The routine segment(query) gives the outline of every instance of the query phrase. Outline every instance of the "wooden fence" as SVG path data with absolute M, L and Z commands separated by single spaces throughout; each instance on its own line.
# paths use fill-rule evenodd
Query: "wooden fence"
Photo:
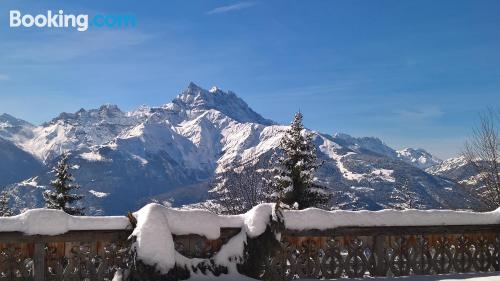
M 263 278 L 267 280 L 290 280 L 295 278 L 330 279 L 342 277 L 390 276 L 426 275 L 472 272 L 500 271 L 500 225 L 472 225 L 470 226 L 437 226 L 415 227 L 375 227 L 341 228 L 323 231 L 287 231 L 282 240 L 281 247 L 271 258 L 267 263 Z
M 445 274 L 450 273 L 500 271 L 500 225 L 469 225 L 464 226 L 386 227 L 353 227 L 324 230 L 291 231 L 287 230 L 283 233 L 280 246 L 269 259 L 263 260 L 262 280 L 289 280 L 297 278 L 329 279 L 344 277 L 423 275 Z M 72 231 L 62 235 L 50 236 L 28 236 L 21 233 L 0 233 L 0 280 L 100 280 L 111 280 L 117 268 L 124 268 L 129 251 L 127 240 L 131 230 L 89 231 Z M 237 228 L 222 228 L 219 240 L 209 240 L 197 235 L 185 235 L 173 236 L 177 251 L 187 257 L 210 258 L 219 250 L 221 246 L 241 230 Z
M 78 280 L 112 280 L 114 273 L 118 267 L 123 267 L 129 251 L 127 241 L 130 231 L 123 230 L 95 231 L 72 231 L 62 235 L 50 236 L 44 236 L 38 235 L 28 236 L 18 232 L 6 232 L 0 233 L 0 280 L 31 280 L 35 281 Z

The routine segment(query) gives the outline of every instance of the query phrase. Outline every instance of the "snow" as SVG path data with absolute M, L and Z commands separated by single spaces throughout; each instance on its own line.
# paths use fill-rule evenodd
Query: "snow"
M 56 235 L 65 233 L 74 230 L 109 230 L 126 229 L 130 226 L 128 218 L 121 216 L 104 216 L 100 217 L 80 216 L 71 216 L 60 210 L 46 209 L 31 209 L 19 215 L 8 217 L 0 217 L 0 232 L 21 232 L 28 235 Z
M 136 160 L 143 166 L 147 165 L 148 164 L 148 160 L 147 160 L 144 158 L 138 155 L 132 154 L 131 153 L 131 157 Z
M 110 193 L 101 192 L 93 190 L 89 190 L 89 194 L 90 193 L 96 197 L 101 198 L 107 197 L 109 194 Z
M 435 157 L 423 149 L 404 148 L 406 149 L 396 151 L 398 158 L 403 161 L 423 170 L 438 164 L 443 161 Z
M 346 168 L 342 162 L 342 159 L 351 155 L 356 154 L 357 153 L 351 152 L 346 153 L 348 154 L 343 155 L 339 155 L 333 150 L 327 150 L 328 155 L 337 162 L 337 166 L 341 173 L 343 177 L 347 179 L 347 180 L 356 181 L 360 181 L 366 176 L 363 174 L 359 174 L 352 172 Z M 327 146 L 323 145 L 319 148 L 324 152 L 325 152 L 325 147 L 331 147 L 331 145 Z M 329 142 L 330 141 L 325 141 L 325 144 Z
M 221 248 L 214 258 L 215 264 L 228 265 L 228 261 L 233 257 L 241 257 L 244 252 L 244 247 L 247 240 L 247 235 L 244 230 L 240 232 L 240 233 L 233 237 L 225 244 Z M 238 271 L 233 270 L 234 273 Z
M 245 214 L 232 216 L 220 216 L 204 210 L 180 210 L 172 209 L 153 203 L 147 205 L 133 215 L 137 218 L 137 226 L 132 234 L 136 239 L 135 248 L 137 252 L 137 257 L 147 264 L 155 265 L 160 272 L 167 273 L 176 264 L 190 264 L 195 261 L 186 258 L 175 251 L 172 235 L 197 234 L 212 240 L 220 237 L 220 227 L 241 227 L 242 231 L 226 243 L 217 254 L 215 258 L 219 265 L 225 265 L 234 269 L 234 265 L 230 267 L 230 257 L 242 257 L 244 245 L 247 237 L 256 237 L 264 232 L 272 214 L 274 204 L 260 204 Z
M 132 235 L 136 237 L 136 244 L 135 248 L 137 253 L 137 257 L 147 264 L 156 266 L 159 271 L 165 274 L 172 268 L 175 266 L 175 246 L 169 226 L 167 218 L 162 210 L 163 206 L 156 204 L 149 204 L 134 214 L 137 220 L 137 225 L 132 234 Z
M 326 139 L 322 145 L 320 145 L 320 149 L 323 153 L 327 154 L 330 158 L 336 161 L 338 169 L 344 178 L 348 180 L 353 181 L 359 182 L 365 179 L 370 178 L 374 178 L 389 182 L 395 182 L 395 178 L 393 176 L 393 170 L 387 169 L 373 169 L 370 173 L 366 174 L 361 174 L 353 172 L 346 168 L 343 162 L 342 162 L 344 158 L 357 154 L 354 152 L 349 152 L 343 155 L 337 154 L 338 145 Z
M 234 268 L 234 264 L 230 263 L 230 257 L 241 257 L 247 237 L 256 237 L 264 233 L 273 214 L 274 204 L 259 204 L 245 214 L 228 216 L 214 214 L 204 210 L 183 210 L 173 209 L 157 204 L 149 204 L 134 214 L 138 222 L 137 226 L 133 233 L 137 238 L 136 248 L 138 257 L 148 264 L 157 266 L 161 272 L 166 273 L 176 264 L 186 265 L 195 262 L 184 257 L 175 251 L 172 235 L 198 234 L 212 240 L 220 237 L 220 227 L 239 227 L 243 230 L 222 247 L 215 257 L 217 264 Z M 479 213 L 464 211 L 438 210 L 393 210 L 371 211 L 344 211 L 340 210 L 328 211 L 312 208 L 304 210 L 285 210 L 283 213 L 287 229 L 294 230 L 316 229 L 320 230 L 332 228 L 352 226 L 410 226 L 443 225 L 494 224 L 500 224 L 500 208 L 494 211 L 486 213 Z
M 458 156 L 460 157 L 456 157 L 448 159 L 444 161 L 438 165 L 433 166 L 425 170 L 428 172 L 432 174 L 442 174 L 447 172 L 448 171 L 455 170 L 466 165 L 467 165 L 467 161 L 464 156 Z
M 123 113 L 115 106 L 106 105 L 101 108 L 62 114 L 53 120 L 38 126 L 26 125 L 27 134 L 15 133 L 16 139 L 15 144 L 46 164 L 63 151 L 70 151 L 74 155 L 70 158 L 82 166 L 80 173 L 85 169 L 95 170 L 99 177 L 107 177 L 110 187 L 115 187 L 120 179 L 146 166 L 158 172 L 157 177 L 146 172 L 131 182 L 129 186 L 121 186 L 109 194 L 110 204 L 118 204 L 117 208 L 99 208 L 126 211 L 134 206 L 111 199 L 118 197 L 117 193 L 135 190 L 154 190 L 158 179 L 175 175 L 175 180 L 166 185 L 185 186 L 204 181 L 218 173 L 244 165 L 255 164 L 271 155 L 278 146 L 287 126 L 279 126 L 257 114 L 233 93 L 219 90 L 212 93 L 192 84 L 170 103 L 157 107 L 142 106 L 132 112 Z M 408 176 L 408 170 L 402 169 L 395 151 L 376 138 L 355 138 L 345 135 L 331 135 L 315 133 L 314 143 L 319 146 L 318 152 L 319 162 L 325 162 L 316 175 L 321 183 L 333 190 L 356 192 L 355 190 L 348 190 L 350 186 L 368 186 L 367 181 L 378 191 L 377 195 L 362 197 L 353 205 L 349 198 L 339 203 L 357 208 L 365 206 L 368 201 L 386 206 L 389 188 L 378 188 L 393 183 L 394 178 Z M 444 196 L 441 192 L 439 200 L 426 200 L 425 207 L 450 206 L 456 208 L 477 208 L 481 205 L 462 189 L 455 189 Z M 424 193 L 435 194 L 434 189 L 442 189 L 442 179 L 430 177 L 426 181 L 429 187 L 426 191 L 421 191 L 422 198 L 427 198 Z M 79 183 L 85 187 L 92 187 L 94 178 L 82 177 Z M 392 161 L 372 155 L 367 158 L 367 150 L 389 157 Z M 0 129 L 0 137 L 13 135 L 8 129 Z M 93 169 L 101 163 L 95 161 L 106 161 L 107 169 Z M 456 201 L 457 196 L 469 198 L 471 203 Z M 32 203 L 23 198 L 19 205 L 28 206 Z M 140 193 L 138 199 L 156 195 Z M 378 176 L 381 169 L 388 172 Z M 116 163 L 110 163 L 115 159 L 121 159 Z M 142 181 L 148 186 L 140 186 Z M 32 176 L 44 174 L 37 172 Z
M 209 91 L 210 93 L 214 93 L 218 91 L 219 90 L 217 86 L 213 86 Z
M 358 226 L 415 226 L 438 225 L 459 225 L 482 224 L 500 224 L 500 208 L 491 212 L 481 213 L 466 211 L 436 210 L 417 210 L 413 209 L 407 210 L 390 210 L 390 209 L 378 211 L 350 211 L 340 210 L 328 211 L 312 208 L 298 211 L 292 210 L 284 212 L 286 228 L 294 230 L 315 229 L 320 230 L 339 227 Z
M 220 237 L 220 228 L 229 227 L 242 228 L 241 232 L 229 240 L 214 257 L 217 264 L 227 266 L 231 275 L 236 273 L 234 258 L 241 258 L 247 237 L 257 237 L 264 232 L 274 214 L 274 204 L 259 204 L 245 214 L 237 215 L 217 215 L 205 210 L 182 210 L 169 208 L 158 204 L 149 204 L 133 214 L 137 220 L 137 225 L 132 234 L 136 239 L 135 248 L 139 259 L 148 264 L 155 265 L 160 272 L 166 273 L 175 265 L 192 265 L 202 261 L 201 259 L 188 259 L 175 251 L 173 235 L 197 234 L 212 240 Z M 492 212 L 480 213 L 465 211 L 437 210 L 393 210 L 371 211 L 344 211 L 340 210 L 328 211 L 311 208 L 304 210 L 284 210 L 283 215 L 287 229 L 295 230 L 314 229 L 323 229 L 352 226 L 414 226 L 439 225 L 500 224 L 500 208 Z M 71 216 L 59 210 L 43 209 L 33 209 L 16 216 L 0 218 L 0 232 L 21 232 L 28 235 L 58 235 L 74 230 L 102 230 L 125 229 L 130 227 L 128 218 L 122 216 L 96 217 Z
M 394 171 L 393 170 L 385 169 L 376 169 L 371 172 L 371 174 L 385 181 L 390 182 L 395 182 L 395 178 L 392 176 Z
M 261 204 L 256 206 L 249 211 L 243 215 L 244 219 L 244 224 L 247 234 L 252 238 L 258 236 L 264 232 L 269 222 L 270 217 L 272 214 L 274 208 L 274 204 L 270 204 Z
M 369 192 L 374 191 L 374 188 L 361 186 L 351 186 L 350 188 L 353 190 L 365 192 Z
M 24 186 L 38 187 L 38 183 L 37 181 L 38 177 L 35 176 L 35 177 L 30 178 L 23 181 L 19 183 L 19 185 Z
M 84 159 L 88 161 L 95 162 L 102 161 L 105 159 L 98 153 L 100 152 L 92 151 L 90 152 L 83 153 L 80 155 L 82 159 Z

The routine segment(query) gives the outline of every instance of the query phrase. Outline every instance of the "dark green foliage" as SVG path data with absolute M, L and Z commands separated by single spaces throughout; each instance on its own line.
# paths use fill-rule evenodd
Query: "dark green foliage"
M 289 206 L 297 205 L 297 209 L 303 209 L 311 207 L 321 207 L 329 202 L 330 196 L 327 190 L 315 182 L 314 175 L 316 170 L 320 165 L 317 160 L 316 151 L 313 141 L 313 134 L 305 131 L 302 122 L 303 115 L 298 111 L 290 127 L 287 131 L 280 144 L 280 155 L 278 159 L 278 167 L 276 170 L 276 184 L 277 190 L 280 195 L 279 201 Z
M 57 165 L 53 170 L 55 178 L 51 183 L 52 190 L 48 190 L 44 192 L 43 196 L 45 200 L 45 207 L 51 209 L 59 209 L 71 215 L 84 215 L 84 208 L 79 207 L 72 205 L 84 197 L 81 195 L 71 193 L 71 192 L 80 188 L 78 185 L 73 183 L 74 179 L 69 170 L 69 167 L 67 163 L 69 155 L 67 153 L 63 153 L 60 160 Z
M 273 257 L 277 257 L 281 247 L 280 242 L 276 239 L 277 235 L 284 226 L 281 222 L 273 221 L 271 218 L 271 223 L 263 234 L 255 238 L 248 238 L 245 246 L 245 250 L 242 264 L 238 264 L 238 271 L 242 274 L 260 280 L 272 280 L 272 278 L 269 274 L 266 267 L 270 264 Z
M 4 191 L 0 193 L 0 216 L 3 217 L 10 216 L 14 215 L 12 211 L 9 206 L 9 196 L 7 192 L 5 191 Z

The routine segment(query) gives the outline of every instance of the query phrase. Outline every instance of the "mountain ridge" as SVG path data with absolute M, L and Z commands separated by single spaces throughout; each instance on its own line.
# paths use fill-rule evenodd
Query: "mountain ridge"
M 130 112 L 124 112 L 114 105 L 104 105 L 97 109 L 81 110 L 74 113 L 63 113 L 49 122 L 32 128 L 33 138 L 10 138 L 13 143 L 36 157 L 46 168 L 41 172 L 33 174 L 30 178 L 36 177 L 37 184 L 31 188 L 18 184 L 12 184 L 9 188 L 16 197 L 17 208 L 29 207 L 30 202 L 23 202 L 21 194 L 33 199 L 35 206 L 40 204 L 40 194 L 47 185 L 50 176 L 47 172 L 63 151 L 70 151 L 73 171 L 87 197 L 86 203 L 94 214 L 118 214 L 138 208 L 141 204 L 164 197 L 176 206 L 204 201 L 208 195 L 208 183 L 215 174 L 237 167 L 251 168 L 258 162 L 266 162 L 277 148 L 287 127 L 266 119 L 254 111 L 233 92 L 214 88 L 206 90 L 192 83 L 171 102 L 157 107 L 142 106 Z M 325 163 L 318 172 L 318 179 L 337 195 L 332 203 L 332 207 L 378 209 L 397 205 L 391 195 L 404 181 L 411 180 L 411 188 L 417 192 L 424 208 L 482 208 L 481 204 L 469 196 L 468 192 L 450 181 L 427 173 L 408 159 L 404 159 L 394 150 L 377 138 L 371 137 L 357 138 L 343 134 L 330 135 L 312 131 L 315 135 L 314 140 L 321 161 Z M 423 150 L 411 150 L 427 155 Z

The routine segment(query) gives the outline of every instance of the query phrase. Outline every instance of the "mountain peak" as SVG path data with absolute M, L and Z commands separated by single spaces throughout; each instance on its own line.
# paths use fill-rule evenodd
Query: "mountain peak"
M 407 148 L 400 150 L 396 151 L 398 155 L 398 158 L 421 169 L 426 169 L 437 164 L 441 163 L 442 161 L 431 154 L 425 150 L 421 148 Z
M 0 115 L 0 122 L 3 123 L 13 126 L 33 126 L 33 125 L 26 121 L 15 117 L 9 114 L 5 113 L 4 113 Z
M 350 135 L 343 133 L 335 133 L 333 137 L 336 142 L 341 145 L 348 147 L 353 150 L 358 151 L 365 150 L 369 151 L 392 158 L 396 157 L 395 151 L 384 143 L 383 141 L 378 138 L 374 137 L 354 137 Z
M 54 118 L 50 123 L 58 122 L 59 120 L 72 123 L 78 120 L 100 119 L 119 118 L 124 116 L 125 114 L 119 109 L 117 105 L 109 104 L 105 104 L 96 109 L 92 109 L 86 110 L 83 108 L 79 109 L 76 113 L 70 113 L 64 112 L 60 113 L 58 117 Z
M 274 123 L 273 122 L 264 118 L 249 107 L 247 103 L 237 96 L 234 92 L 230 91 L 226 92 L 215 86 L 208 90 L 204 89 L 192 82 L 190 82 L 186 90 L 180 93 L 172 102 L 182 108 L 194 111 L 204 111 L 214 109 L 239 122 L 251 122 L 269 125 Z
M 202 88 L 193 82 L 191 81 L 188 85 L 187 89 L 185 90 L 193 90 L 191 91 L 199 90 L 203 90 Z
M 220 90 L 217 86 L 213 86 L 209 91 L 211 93 L 215 93 L 219 91 Z

